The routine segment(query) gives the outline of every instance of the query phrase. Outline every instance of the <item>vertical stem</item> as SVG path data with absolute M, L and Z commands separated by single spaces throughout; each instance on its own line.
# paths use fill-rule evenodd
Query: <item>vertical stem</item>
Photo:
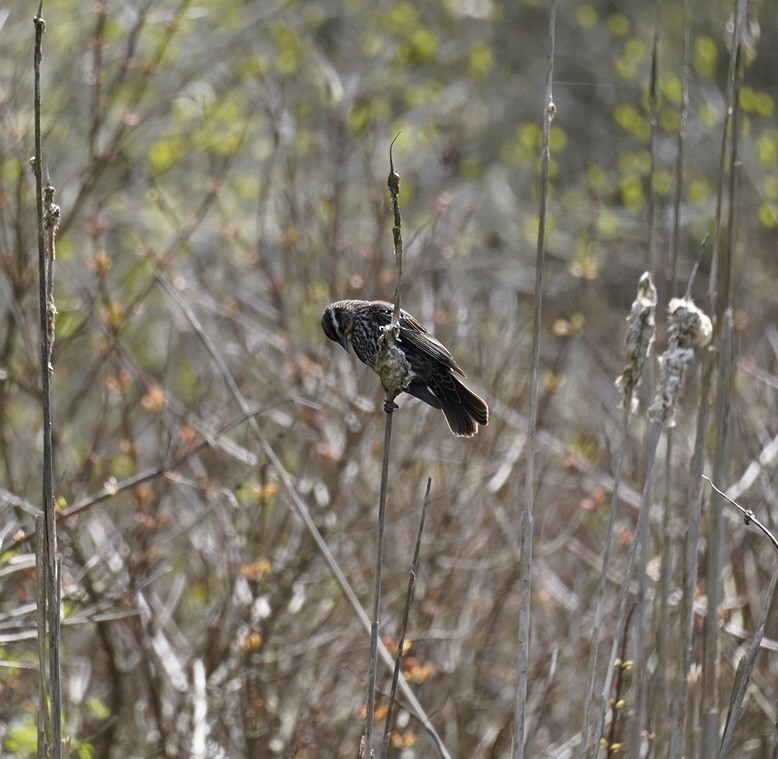
M 741 33 L 745 7 L 744 0 L 735 0 L 733 4 L 733 35 L 728 77 L 727 108 L 722 137 L 720 157 L 720 180 L 717 193 L 716 228 L 710 286 L 714 303 L 710 310 L 715 316 L 715 336 L 720 345 L 714 427 L 715 437 L 712 471 L 713 479 L 720 482 L 725 467 L 733 357 L 732 334 L 732 293 L 731 289 L 735 240 L 735 215 L 739 157 L 738 153 L 740 122 L 739 92 L 742 72 L 741 53 Z M 723 504 L 719 496 L 715 494 L 711 497 L 707 531 L 708 558 L 706 575 L 708 600 L 704 631 L 702 712 L 703 716 L 703 751 L 712 757 L 716 753 L 718 740 L 718 663 L 718 607 L 720 602 L 723 531 L 721 512 Z M 728 178 L 728 224 L 726 244 L 722 245 L 723 202 L 725 178 Z M 728 166 L 726 162 L 728 134 L 730 152 Z
M 388 397 L 385 406 L 386 415 L 383 462 L 379 503 L 377 545 L 374 577 L 373 600 L 367 698 L 366 713 L 364 752 L 360 752 L 361 756 L 370 757 L 374 756 L 372 742 L 374 718 L 377 665 L 378 634 L 381 590 L 384 537 L 386 518 L 386 503 L 388 484 L 389 452 L 390 448 L 393 413 L 397 407 Z
M 396 703 L 396 691 L 400 673 L 400 668 L 404 650 L 408 622 L 418 568 L 422 537 L 428 508 L 431 483 L 431 478 L 428 477 L 414 553 L 409 574 L 409 580 L 405 606 L 399 639 L 390 693 L 381 755 L 381 759 L 387 759 Z
M 392 148 L 399 134 L 391 142 L 389 151 L 390 163 L 390 171 L 387 184 L 389 188 L 393 215 L 393 238 L 396 267 L 396 283 L 392 324 L 396 326 L 399 322 L 401 306 L 402 282 L 403 278 L 402 269 L 403 247 L 402 234 L 402 225 L 399 202 L 400 177 L 394 170 L 392 152 Z
M 550 138 L 551 123 L 555 116 L 556 110 L 552 94 L 556 7 L 556 0 L 551 3 L 549 23 L 549 41 L 544 120 L 544 139 L 540 169 L 540 203 L 538 225 L 532 355 L 530 371 L 530 409 L 529 414 L 524 508 L 521 521 L 522 541 L 521 564 L 521 600 L 518 631 L 519 638 L 512 759 L 523 759 L 525 755 L 526 701 L 528 686 L 529 654 L 532 544 L 533 536 L 534 474 L 538 404 L 539 360 L 540 329 L 542 312 L 543 278 L 545 251 L 546 212 L 549 178 Z
M 47 684 L 49 693 L 41 692 L 41 708 L 50 709 L 50 732 L 46 737 L 47 755 L 59 759 L 62 753 L 62 715 L 60 673 L 60 632 L 56 534 L 54 518 L 52 425 L 50 379 L 50 364 L 53 315 L 50 311 L 50 278 L 53 250 L 47 246 L 47 237 L 44 227 L 44 204 L 42 174 L 40 65 L 42 60 L 42 38 L 46 26 L 40 8 L 33 20 L 35 29 L 34 62 L 34 133 L 35 149 L 34 170 L 36 182 L 36 207 L 38 230 L 40 345 L 43 428 L 43 462 L 42 507 L 44 517 L 43 566 L 38 565 L 38 572 L 43 572 L 45 578 L 46 614 L 42 617 L 45 629 L 39 629 L 39 636 L 47 642 L 49 655 Z
M 51 714 L 49 701 L 47 696 L 48 690 L 47 663 L 47 640 L 45 634 L 47 620 L 46 607 L 47 603 L 46 586 L 46 572 L 42 570 L 46 565 L 45 538 L 45 520 L 43 512 L 39 512 L 36 516 L 35 535 L 36 571 L 36 594 L 38 637 L 38 653 L 40 701 L 38 715 L 37 738 L 37 759 L 46 759 L 48 738 L 51 734 Z
M 672 477 L 673 429 L 666 429 L 666 456 L 665 463 L 661 539 L 661 547 L 662 551 L 661 566 L 657 644 L 657 665 L 654 679 L 655 691 L 653 714 L 653 730 L 657 747 L 665 745 L 668 733 L 667 724 L 672 697 L 671 684 L 666 675 L 668 670 L 670 631 L 670 593 L 674 568 L 673 531 L 671 525 L 671 513 L 673 500 L 671 483 Z
M 649 90 L 650 149 L 650 170 L 649 177 L 650 183 L 648 197 L 648 233 L 646 270 L 654 273 L 655 217 L 656 193 L 654 186 L 656 155 L 657 114 L 658 110 L 658 64 L 661 12 L 661 0 L 655 0 L 655 21 Z
M 630 408 L 629 399 L 625 399 L 623 409 L 621 431 L 621 444 L 616 461 L 610 510 L 606 531 L 605 546 L 603 551 L 602 568 L 595 598 L 595 611 L 590 648 L 581 743 L 578 756 L 582 758 L 589 749 L 590 728 L 598 654 L 601 633 L 605 594 L 611 555 L 615 522 L 617 512 L 623 465 L 625 457 Z M 595 744 L 600 739 L 600 735 L 594 735 Z
M 688 91 L 689 69 L 689 33 L 688 0 L 683 0 L 682 7 L 684 26 L 682 76 L 682 89 L 679 119 L 679 128 L 677 142 L 677 153 L 675 171 L 675 187 L 671 252 L 671 282 L 673 286 L 671 293 L 675 293 L 674 287 L 677 281 L 677 264 L 680 235 L 681 201 L 683 190 L 683 154 L 688 117 L 689 97 Z
M 698 549 L 702 508 L 700 478 L 703 471 L 705 459 L 705 439 L 707 435 L 710 409 L 709 397 L 715 363 L 715 352 L 710 349 L 705 352 L 703 364 L 695 444 L 691 463 L 688 501 L 690 508 L 686 541 L 686 549 L 680 625 L 680 665 L 676 677 L 673 721 L 671 725 L 669 759 L 680 759 L 682 752 L 684 720 L 690 712 L 688 678 L 692 660 L 694 591 L 697 583 L 698 565 Z
M 650 503 L 650 490 L 647 484 L 652 476 L 658 444 L 662 430 L 662 425 L 654 421 L 649 428 L 646 457 L 646 482 L 642 495 L 635 535 L 628 557 L 623 584 L 620 595 L 619 609 L 609 662 L 612 664 L 616 658 L 618 648 L 627 624 L 627 606 L 634 569 L 635 561 L 640 543 L 639 536 L 646 531 L 649 517 Z M 600 701 L 594 735 L 598 736 L 602 735 L 606 708 L 612 683 L 613 666 L 608 666 Z M 638 747 L 632 747 L 632 753 L 637 756 Z

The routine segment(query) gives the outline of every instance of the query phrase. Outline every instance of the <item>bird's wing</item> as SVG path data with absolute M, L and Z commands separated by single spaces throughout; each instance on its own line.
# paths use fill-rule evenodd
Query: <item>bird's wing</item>
M 464 376 L 464 373 L 445 346 L 440 342 L 422 325 L 407 313 L 403 312 L 400 321 L 400 340 L 451 370 Z
M 415 349 L 446 367 L 464 376 L 464 373 L 445 346 L 427 331 L 419 331 L 404 324 L 401 319 L 400 328 L 400 341 Z
M 401 313 L 399 325 L 400 329 L 399 340 L 404 343 L 461 375 L 466 376 L 445 346 L 436 339 L 422 324 L 406 311 L 401 309 Z M 383 301 L 377 301 L 383 308 L 378 315 L 384 327 L 390 323 L 393 311 L 393 305 Z M 412 355 L 408 357 L 413 367 Z

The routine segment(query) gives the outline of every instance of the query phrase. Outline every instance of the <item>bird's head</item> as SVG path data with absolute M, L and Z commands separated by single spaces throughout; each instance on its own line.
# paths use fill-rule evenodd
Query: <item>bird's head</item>
M 352 330 L 353 324 L 353 313 L 348 309 L 341 306 L 337 303 L 333 303 L 326 308 L 321 319 L 321 325 L 324 332 L 327 337 L 332 340 L 339 343 L 347 352 L 350 352 L 348 338 Z

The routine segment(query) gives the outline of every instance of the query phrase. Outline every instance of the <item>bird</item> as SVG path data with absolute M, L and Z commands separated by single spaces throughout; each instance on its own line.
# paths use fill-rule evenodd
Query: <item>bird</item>
M 396 344 L 402 351 L 410 367 L 410 380 L 404 390 L 432 407 L 442 410 L 451 431 L 456 437 L 473 437 L 480 427 L 488 424 L 489 412 L 487 403 L 464 384 L 460 378 L 466 376 L 446 347 L 433 336 L 424 326 L 405 310 L 400 310 Z M 340 344 L 348 353 L 350 345 L 360 361 L 379 374 L 380 339 L 384 328 L 391 324 L 394 307 L 384 300 L 340 300 L 327 306 L 321 318 L 321 325 L 326 337 Z

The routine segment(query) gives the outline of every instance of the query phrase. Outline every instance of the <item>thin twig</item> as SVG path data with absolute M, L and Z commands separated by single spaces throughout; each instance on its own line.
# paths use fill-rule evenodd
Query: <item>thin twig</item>
M 511 756 L 515 759 L 523 759 L 525 755 L 526 701 L 528 692 L 532 546 L 533 536 L 534 474 L 537 434 L 540 334 L 545 256 L 546 213 L 548 197 L 551 124 L 556 114 L 552 91 L 555 38 L 556 1 L 552 1 L 549 19 L 548 58 L 543 125 L 543 144 L 540 167 L 540 197 L 536 261 L 535 300 L 533 323 L 532 354 L 530 369 L 530 403 L 526 460 L 525 499 L 521 522 L 522 545 L 521 566 L 521 601 L 519 614 L 518 635 L 517 679 L 515 695 L 513 742 Z
M 702 241 L 696 258 L 688 280 L 684 296 L 687 299 L 691 298 L 691 294 L 694 281 L 695 278 L 705 254 L 707 241 L 709 236 L 706 234 Z
M 744 522 L 747 526 L 752 523 L 770 540 L 774 547 L 778 550 L 778 540 L 766 526 L 757 518 L 752 510 L 744 508 L 713 484 L 713 483 L 706 475 L 700 475 L 719 496 L 735 507 L 743 516 Z
M 428 477 L 422 508 L 416 544 L 410 570 L 406 600 L 400 632 L 391 688 L 390 690 L 381 757 L 384 759 L 388 756 L 389 744 L 394 718 L 394 712 L 396 701 L 396 691 L 404 648 L 408 622 L 418 568 L 422 537 L 428 508 L 431 485 L 431 478 Z
M 186 449 L 183 453 L 171 460 L 158 466 L 149 468 L 120 481 L 109 481 L 97 492 L 83 498 L 75 503 L 71 507 L 57 515 L 57 523 L 76 516 L 104 501 L 114 497 L 118 494 L 144 483 L 166 475 L 173 471 L 192 457 L 207 447 L 212 447 L 219 439 L 236 426 L 278 404 L 269 405 L 248 410 L 226 424 L 213 435 Z M 35 533 L 34 531 L 16 539 L 4 548 L 0 549 L 0 558 L 7 552 L 16 551 L 19 547 L 32 539 Z

